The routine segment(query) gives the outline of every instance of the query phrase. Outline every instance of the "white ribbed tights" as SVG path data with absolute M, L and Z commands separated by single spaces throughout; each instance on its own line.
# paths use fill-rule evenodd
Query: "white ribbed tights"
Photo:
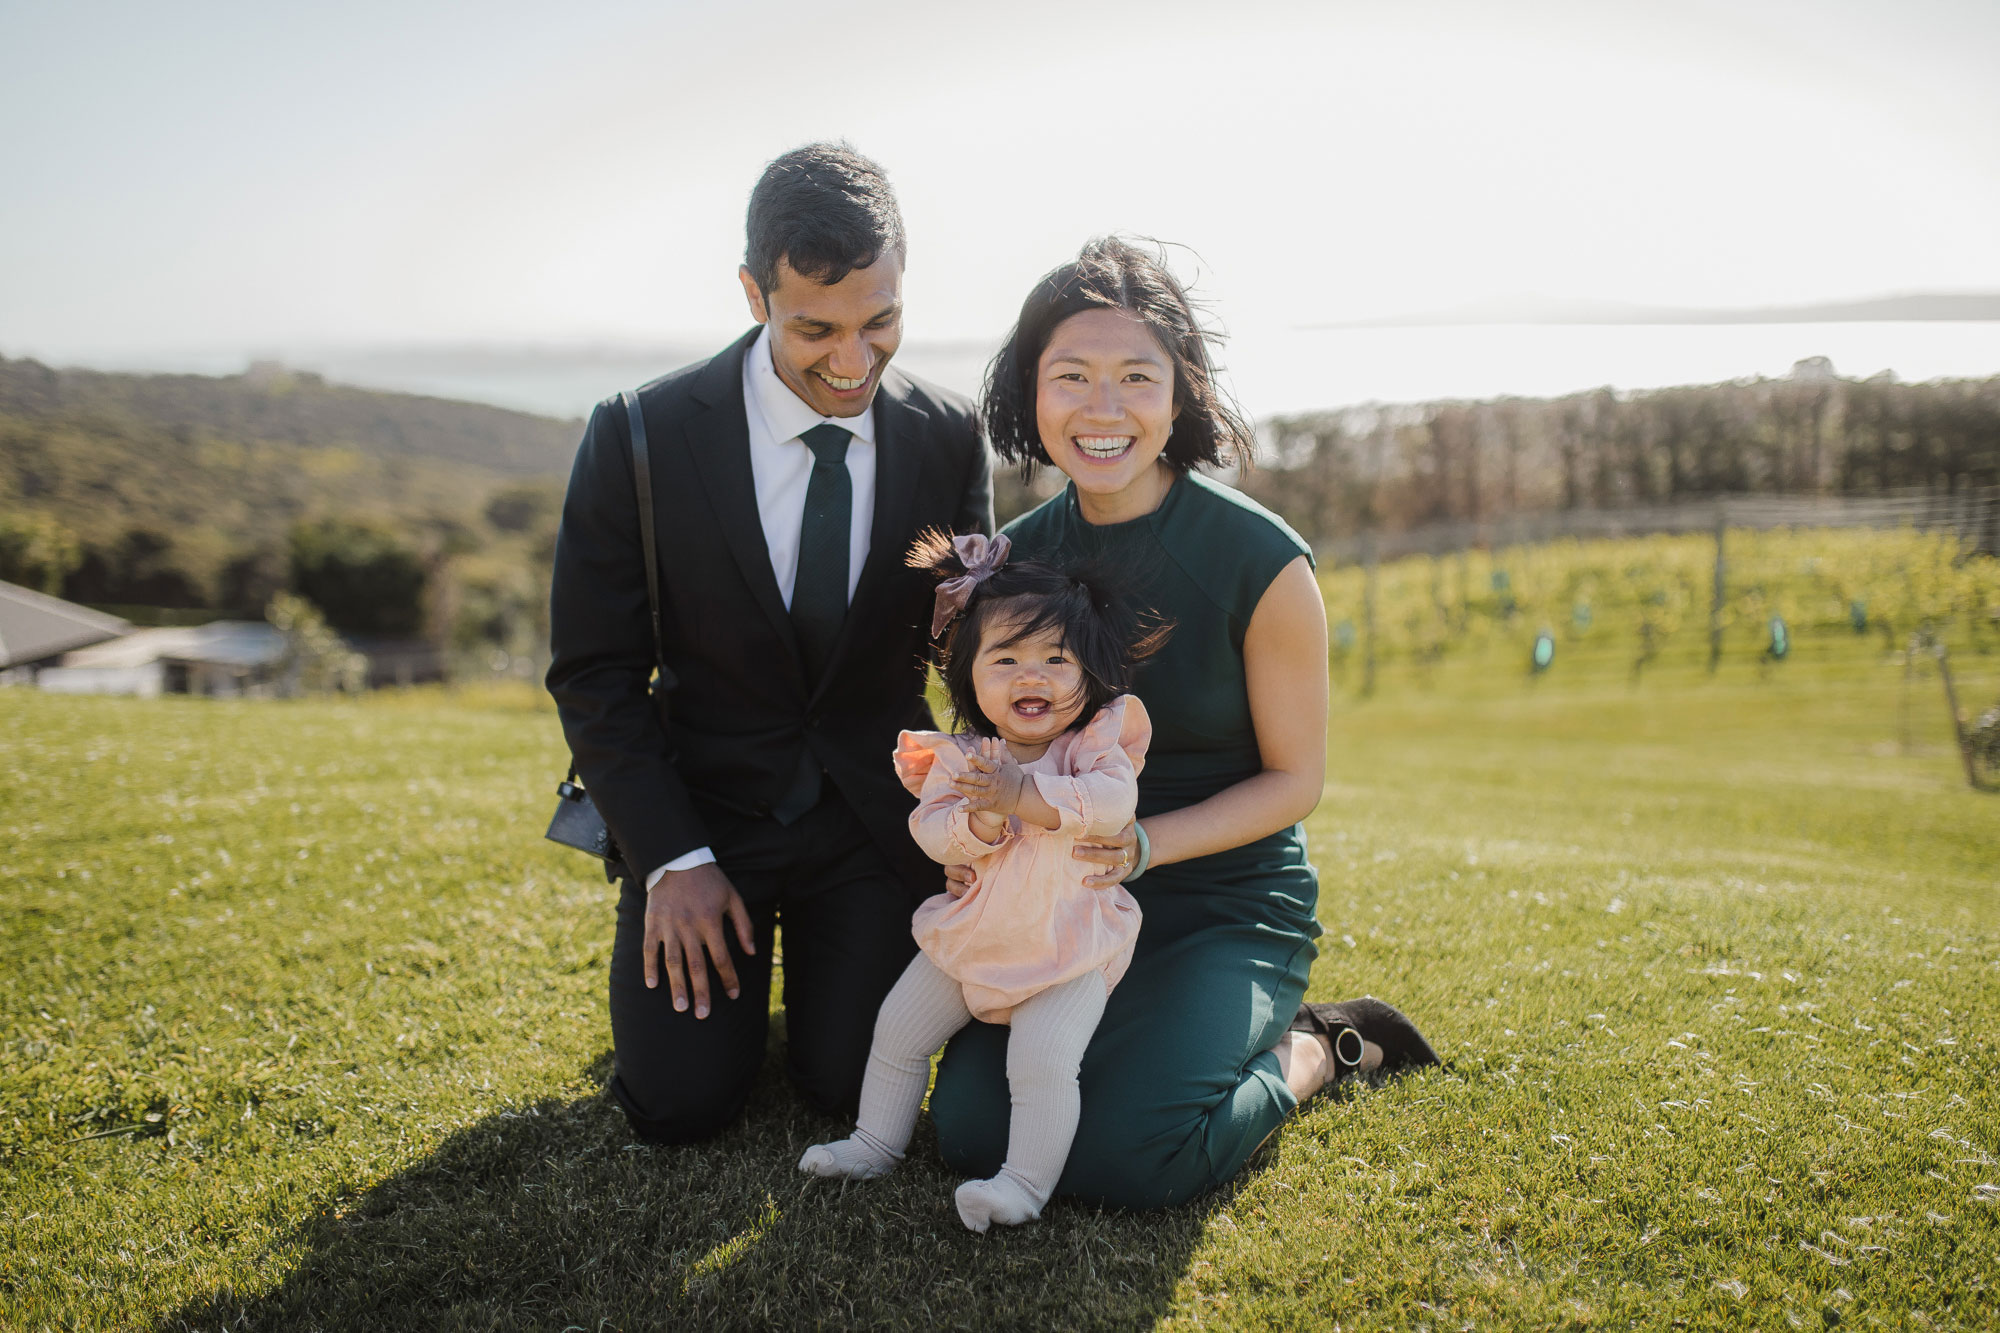
M 1102 974 L 1094 971 L 1037 993 L 1013 1009 L 1007 1059 L 1011 1108 L 1007 1158 L 998 1176 L 961 1185 L 954 1198 L 965 1225 L 983 1233 L 994 1223 L 1016 1225 L 1037 1218 L 1059 1179 L 1077 1128 L 1080 1103 L 1077 1078 L 1081 1056 L 1102 1015 L 1107 996 Z M 960 985 L 919 952 L 885 1000 L 878 1017 L 862 1090 L 857 1131 L 848 1139 L 809 1148 L 800 1161 L 801 1170 L 820 1176 L 868 1179 L 887 1173 L 900 1160 L 912 1134 L 928 1081 L 930 1058 L 971 1019 Z

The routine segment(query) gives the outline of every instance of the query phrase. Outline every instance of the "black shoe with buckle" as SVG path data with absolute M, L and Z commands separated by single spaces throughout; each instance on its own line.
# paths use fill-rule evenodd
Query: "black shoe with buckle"
M 1384 1075 L 1440 1063 L 1438 1057 L 1416 1026 L 1394 1006 L 1369 995 L 1337 1003 L 1302 1004 L 1289 1029 L 1326 1036 L 1333 1047 L 1339 1069 L 1335 1077 L 1343 1076 L 1359 1065 L 1362 1041 L 1377 1045 L 1384 1053 L 1378 1071 Z M 1352 1060 L 1348 1059 L 1342 1044 L 1351 1037 Z
M 1314 1006 L 1302 1004 L 1288 1030 L 1307 1033 L 1324 1038 L 1332 1055 L 1333 1065 L 1318 1089 L 1309 1100 L 1329 1092 L 1355 1075 L 1363 1055 L 1363 1040 L 1359 1031 L 1337 1014 L 1321 1014 L 1337 1007 L 1329 1005 Z

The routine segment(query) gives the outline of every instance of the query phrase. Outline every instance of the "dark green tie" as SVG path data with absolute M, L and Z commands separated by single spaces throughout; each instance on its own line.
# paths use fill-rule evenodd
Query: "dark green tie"
M 802 516 L 798 555 L 790 611 L 809 689 L 819 681 L 828 663 L 846 613 L 852 510 L 852 482 L 844 460 L 852 434 L 842 427 L 823 422 L 799 437 L 815 455 Z M 787 827 L 816 805 L 821 793 L 821 766 L 810 746 L 802 748 L 795 774 L 772 814 Z
M 816 684 L 825 670 L 847 610 L 852 510 L 852 483 L 844 458 L 853 435 L 843 427 L 824 423 L 809 429 L 800 438 L 815 455 L 803 511 L 795 579 L 790 611 L 809 685 Z

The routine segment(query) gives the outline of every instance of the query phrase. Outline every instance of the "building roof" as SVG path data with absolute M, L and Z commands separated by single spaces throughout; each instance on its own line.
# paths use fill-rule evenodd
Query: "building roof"
M 219 621 L 200 626 L 141 629 L 111 641 L 70 653 L 63 661 L 64 667 L 127 668 L 143 666 L 156 661 L 193 662 L 242 667 L 270 666 L 283 658 L 286 644 L 282 633 L 262 621 Z
M 86 648 L 127 633 L 132 627 L 122 619 L 9 583 L 0 582 L 0 668 L 39 661 L 76 649 Z

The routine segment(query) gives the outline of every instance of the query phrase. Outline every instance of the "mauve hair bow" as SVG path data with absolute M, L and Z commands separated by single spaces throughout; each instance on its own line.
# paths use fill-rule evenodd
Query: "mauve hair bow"
M 953 618 L 964 611 L 976 587 L 1005 564 L 1011 548 L 1010 539 L 1003 534 L 990 539 L 978 534 L 953 536 L 953 547 L 967 570 L 965 574 L 941 582 L 936 590 L 931 634 L 934 639 L 940 635 Z

